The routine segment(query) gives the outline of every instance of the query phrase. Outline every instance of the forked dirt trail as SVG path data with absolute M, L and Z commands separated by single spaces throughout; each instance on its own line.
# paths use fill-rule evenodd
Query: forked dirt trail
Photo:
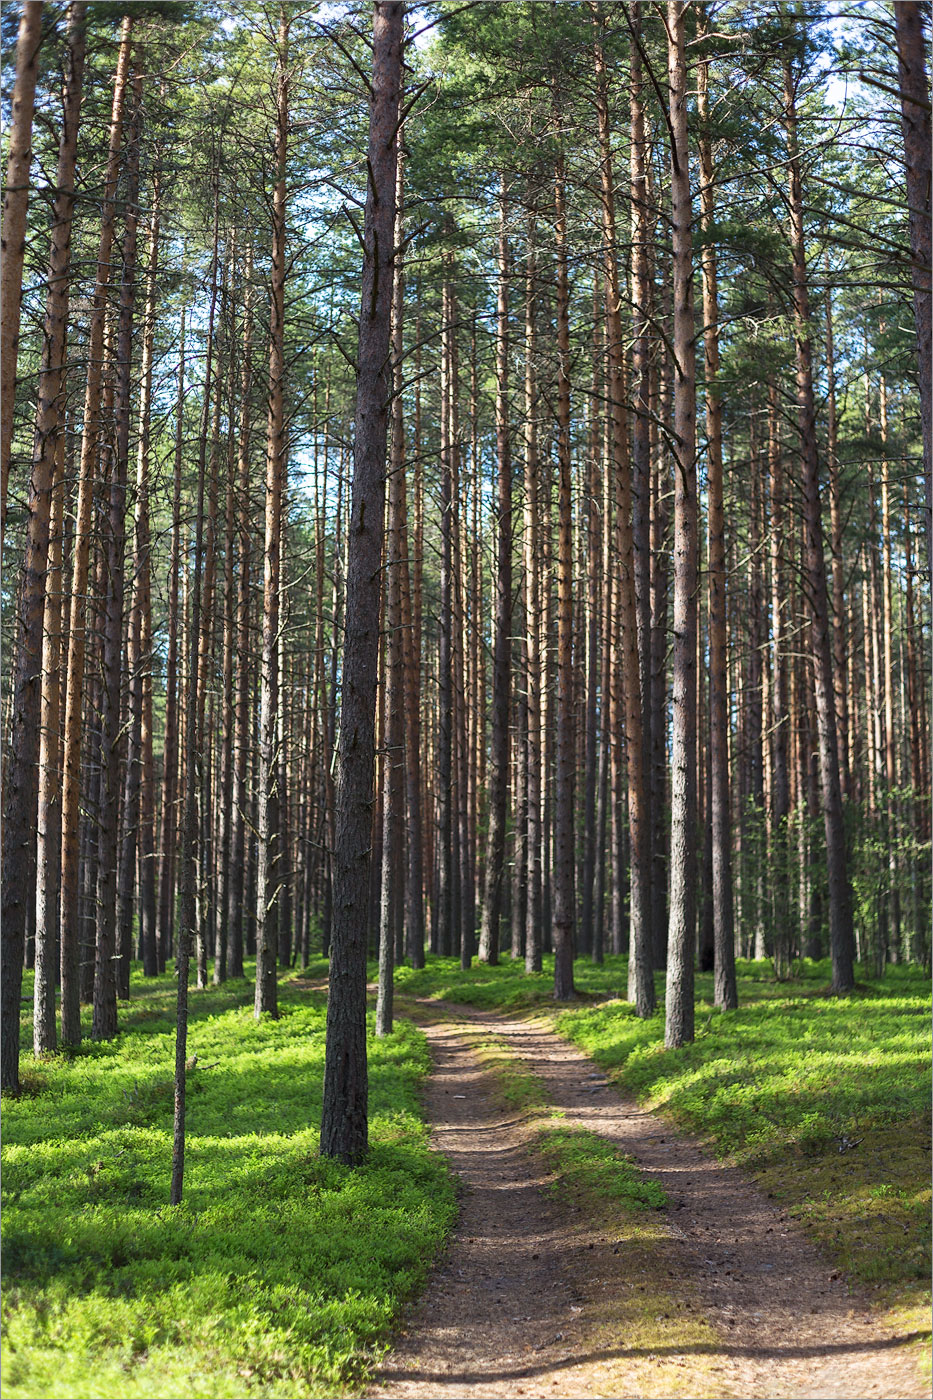
M 703 1397 L 882 1397 L 886 1400 L 917 1400 L 930 1394 L 919 1373 L 914 1339 L 885 1329 L 779 1210 L 732 1168 L 718 1163 L 655 1116 L 622 1099 L 588 1058 L 537 1022 L 455 1007 L 444 1024 L 423 1023 L 436 1065 L 425 1098 L 434 1141 L 462 1183 L 461 1215 L 451 1242 L 369 1394 L 382 1400 L 423 1398 L 676 1396 Z M 563 1123 L 587 1128 L 613 1141 L 663 1186 L 671 1202 L 667 1215 L 658 1215 L 660 1283 L 684 1301 L 685 1319 L 705 1315 L 707 1341 L 682 1343 L 676 1317 L 657 1317 L 659 1342 L 653 1350 L 628 1344 L 623 1325 L 613 1324 L 614 1302 L 642 1286 L 627 1266 L 624 1219 L 610 1231 L 545 1193 L 548 1172 L 530 1146 L 535 1126 L 529 1116 L 501 1109 L 492 1076 L 483 1070 L 467 1039 L 478 1027 L 502 1041 L 542 1079 Z

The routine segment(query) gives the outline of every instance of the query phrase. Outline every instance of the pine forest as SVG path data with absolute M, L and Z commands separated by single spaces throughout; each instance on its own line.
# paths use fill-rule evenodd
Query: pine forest
M 2 1007 L 5 1395 L 42 1396 L 929 1396 L 931 821 L 930 745 L 933 375 L 930 0 L 4 0 L 2 267 Z

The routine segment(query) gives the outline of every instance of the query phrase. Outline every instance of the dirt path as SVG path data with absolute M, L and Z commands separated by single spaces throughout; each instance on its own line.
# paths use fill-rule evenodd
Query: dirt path
M 512 1019 L 463 1007 L 449 1007 L 450 1022 L 424 1025 L 436 1066 L 425 1097 L 435 1147 L 447 1157 L 463 1186 L 460 1218 L 449 1247 L 370 1394 L 383 1398 L 684 1396 L 761 1397 L 883 1397 L 887 1400 L 913 1400 L 930 1394 L 920 1378 L 912 1339 L 886 1330 L 773 1204 L 733 1169 L 716 1162 L 656 1117 L 621 1098 L 589 1059 L 537 1021 Z M 675 1279 L 666 1285 L 700 1308 L 712 1327 L 713 1342 L 681 1344 L 676 1321 L 657 1320 L 662 1343 L 651 1349 L 630 1346 L 610 1321 L 613 1302 L 640 1285 L 628 1274 L 623 1243 L 544 1193 L 548 1171 L 529 1148 L 535 1125 L 527 1115 L 504 1112 L 496 1100 L 494 1079 L 482 1069 L 465 1036 L 480 1027 L 503 1041 L 543 1080 L 563 1122 L 588 1128 L 615 1142 L 663 1185 L 670 1199 L 658 1261 Z

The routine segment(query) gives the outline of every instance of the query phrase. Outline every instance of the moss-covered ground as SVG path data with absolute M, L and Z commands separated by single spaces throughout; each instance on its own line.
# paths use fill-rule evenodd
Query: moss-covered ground
M 384 1041 L 370 1041 L 371 1157 L 354 1172 L 317 1156 L 323 1065 L 325 995 L 282 983 L 280 1020 L 253 1021 L 251 981 L 191 994 L 190 1054 L 198 1059 L 188 1076 L 188 1139 L 184 1203 L 168 1206 L 171 1161 L 174 987 L 171 976 L 134 984 L 118 1038 L 110 1044 L 85 1043 L 76 1056 L 54 1056 L 35 1067 L 24 1043 L 25 1091 L 20 1099 L 4 1101 L 3 1229 L 5 1397 L 334 1396 L 358 1389 L 406 1300 L 418 1291 L 455 1214 L 454 1188 L 441 1158 L 429 1152 L 416 1092 L 429 1064 L 423 1034 L 405 1020 Z

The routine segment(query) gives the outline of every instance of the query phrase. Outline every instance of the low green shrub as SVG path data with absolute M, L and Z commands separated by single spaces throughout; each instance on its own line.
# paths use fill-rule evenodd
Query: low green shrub
M 136 985 L 117 1041 L 86 1045 L 72 1058 L 52 1057 L 41 1066 L 44 1090 L 4 1104 L 4 1393 L 8 1396 L 333 1396 L 357 1387 L 407 1300 L 417 1292 L 455 1214 L 454 1190 L 442 1159 L 429 1151 L 416 1093 L 430 1063 L 422 1032 L 402 1021 L 390 1037 L 370 1043 L 371 1154 L 356 1171 L 317 1156 L 323 1065 L 325 1000 L 320 993 L 282 983 L 280 1020 L 253 1021 L 249 983 L 191 994 L 190 1054 L 198 1057 L 188 1076 L 188 1134 L 184 1203 L 168 1206 L 171 1161 L 174 988 L 169 977 Z

